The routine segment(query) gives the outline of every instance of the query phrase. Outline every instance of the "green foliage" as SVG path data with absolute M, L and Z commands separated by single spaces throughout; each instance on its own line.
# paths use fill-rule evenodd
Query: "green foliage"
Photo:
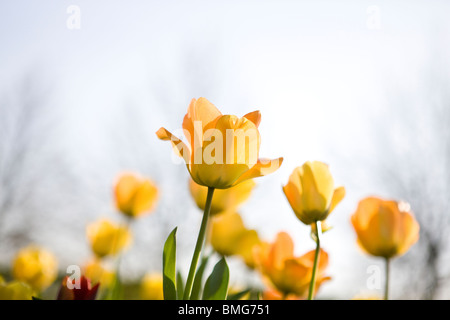
M 229 269 L 227 264 L 225 258 L 222 258 L 215 266 L 211 274 L 206 281 L 203 293 L 203 300 L 226 300 L 228 291 L 229 273 Z
M 204 256 L 206 257 L 203 257 L 200 265 L 197 271 L 195 276 L 191 294 L 190 299 L 191 300 L 199 300 L 201 292 L 203 275 L 209 259 L 209 256 Z
M 163 288 L 164 300 L 177 300 L 176 277 L 176 236 L 177 226 L 169 235 L 164 245 L 163 256 Z

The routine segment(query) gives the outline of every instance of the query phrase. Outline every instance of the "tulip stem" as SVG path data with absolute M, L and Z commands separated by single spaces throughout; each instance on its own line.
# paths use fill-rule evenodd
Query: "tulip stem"
M 313 300 L 314 294 L 316 275 L 316 271 L 318 264 L 320 249 L 321 224 L 320 221 L 315 221 L 316 237 L 316 248 L 315 253 L 314 262 L 311 279 L 309 289 L 308 300 Z
M 389 286 L 390 268 L 390 260 L 391 259 L 387 258 L 385 260 L 385 268 L 386 272 L 385 277 L 385 291 L 384 300 L 389 300 Z
M 210 213 L 211 204 L 213 196 L 214 191 L 214 187 L 208 187 L 208 191 L 202 221 L 192 259 L 185 288 L 183 299 L 188 301 L 190 298 L 193 282 L 199 259 L 202 249 L 204 243 L 205 235 L 207 228 L 208 221 Z

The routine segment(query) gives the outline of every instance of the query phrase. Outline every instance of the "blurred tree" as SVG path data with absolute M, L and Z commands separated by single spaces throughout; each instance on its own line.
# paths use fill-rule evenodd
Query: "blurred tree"
M 424 299 L 438 299 L 441 287 L 450 277 L 449 269 L 445 267 L 445 260 L 449 247 L 450 215 L 450 94 L 448 90 L 450 82 L 443 58 L 429 59 L 435 63 L 420 80 L 416 90 L 409 89 L 405 92 L 396 87 L 396 92 L 390 92 L 388 110 L 372 124 L 373 147 L 376 155 L 371 161 L 373 173 L 391 196 L 409 202 L 421 228 L 419 241 L 416 248 L 399 260 L 399 272 L 403 270 L 402 284 L 404 297 Z
M 48 138 L 50 134 L 52 125 L 49 111 L 50 107 L 48 89 L 44 88 L 38 77 L 33 71 L 23 77 L 17 86 L 12 88 L 10 92 L 4 95 L 0 103 L 0 232 L 4 233 L 6 219 L 9 214 L 34 210 L 33 203 L 35 199 L 35 194 L 42 182 L 50 172 L 49 158 L 51 146 Z M 9 234 L 8 239 L 23 244 L 29 241 L 31 223 L 27 219 L 32 217 L 19 214 L 15 219 L 15 224 L 16 229 Z

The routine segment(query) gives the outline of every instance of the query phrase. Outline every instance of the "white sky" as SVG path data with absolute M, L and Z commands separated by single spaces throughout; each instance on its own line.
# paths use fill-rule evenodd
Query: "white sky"
M 284 156 L 285 162 L 275 175 L 259 179 L 254 195 L 242 210 L 245 221 L 269 239 L 273 239 L 277 231 L 286 230 L 295 238 L 298 254 L 314 248 L 307 229 L 295 219 L 281 190 L 291 171 L 306 160 L 321 160 L 328 163 L 337 183 L 347 186 L 347 197 L 329 219 L 335 229 L 324 236 L 324 246 L 331 254 L 330 272 L 334 279 L 323 287 L 321 295 L 348 298 L 357 293 L 364 283 L 347 286 L 356 274 L 364 276 L 366 264 L 380 263 L 361 255 L 355 245 L 349 217 L 361 196 L 385 192 L 363 176 L 356 177 L 364 167 L 346 167 L 342 160 L 371 150 L 364 134 L 371 115 L 386 114 L 385 93 L 389 87 L 416 90 L 421 73 L 436 50 L 448 50 L 450 23 L 448 18 L 450 3 L 445 1 L 277 1 L 270 2 L 214 1 L 101 1 L 97 0 L 41 1 L 4 1 L 0 3 L 0 90 L 7 92 L 26 71 L 37 66 L 55 87 L 56 99 L 65 111 L 63 138 L 69 154 L 76 158 L 87 155 L 93 163 L 102 163 L 102 144 L 110 138 L 102 128 L 116 117 L 116 109 L 129 99 L 138 104 L 148 118 L 148 132 L 155 132 L 161 125 L 173 130 L 180 127 L 183 115 L 191 98 L 205 96 L 225 113 L 242 115 L 258 108 L 262 113 L 261 133 L 262 139 L 261 156 L 268 157 Z M 68 5 L 77 5 L 81 10 L 81 30 L 69 30 L 66 26 Z M 375 4 L 380 10 L 380 30 L 372 30 L 367 27 L 367 8 Z M 169 159 L 169 146 L 156 142 L 149 147 L 156 147 L 161 159 Z M 169 93 L 169 109 L 159 104 L 158 95 Z M 349 262 L 358 261 L 364 266 L 355 272 Z M 165 201 L 170 201 L 172 195 L 165 195 Z M 171 115 L 164 110 L 176 110 Z M 196 65 L 185 65 L 193 60 Z

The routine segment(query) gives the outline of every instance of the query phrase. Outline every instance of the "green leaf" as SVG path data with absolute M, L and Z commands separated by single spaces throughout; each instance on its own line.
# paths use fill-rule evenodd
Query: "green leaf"
M 251 289 L 246 289 L 241 291 L 228 296 L 227 299 L 228 300 L 238 300 L 245 296 L 247 294 L 251 292 Z
M 167 239 L 164 246 L 163 255 L 163 290 L 164 300 L 177 300 L 176 281 L 176 236 L 177 226 L 170 234 Z
M 194 280 L 191 293 L 190 300 L 199 300 L 201 291 L 203 275 L 209 259 L 209 256 L 204 256 L 206 257 L 203 257 L 199 267 L 197 270 Z
M 178 300 L 182 300 L 183 298 L 184 292 L 184 288 L 183 279 L 181 274 L 178 270 L 177 275 L 177 279 L 176 277 L 177 283 L 176 285 L 177 293 Z
M 203 295 L 203 300 L 226 300 L 227 296 L 229 277 L 229 269 L 226 262 L 225 258 L 222 258 L 215 266 L 211 274 L 206 281 L 204 290 Z

